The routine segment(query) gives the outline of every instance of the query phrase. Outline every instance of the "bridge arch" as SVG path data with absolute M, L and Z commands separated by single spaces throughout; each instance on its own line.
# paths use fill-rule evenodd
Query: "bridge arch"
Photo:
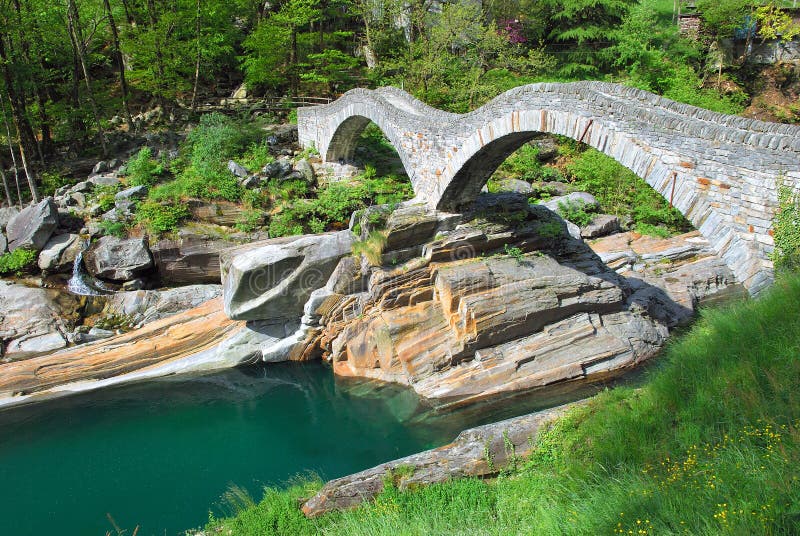
M 800 190 L 800 127 L 719 114 L 672 101 L 640 90 L 603 82 L 582 82 L 566 84 L 536 84 L 514 88 L 469 114 L 458 115 L 431 108 L 398 89 L 352 90 L 332 104 L 298 109 L 299 142 L 307 146 L 314 143 L 325 159 L 351 158 L 356 138 L 370 120 L 378 126 L 397 150 L 412 183 L 418 201 L 441 210 L 454 210 L 474 200 L 484 183 L 505 158 L 538 132 L 560 134 L 587 143 L 630 169 L 666 198 L 693 223 L 753 295 L 772 281 L 773 267 L 769 256 L 774 246 L 771 227 L 777 208 L 778 181 Z

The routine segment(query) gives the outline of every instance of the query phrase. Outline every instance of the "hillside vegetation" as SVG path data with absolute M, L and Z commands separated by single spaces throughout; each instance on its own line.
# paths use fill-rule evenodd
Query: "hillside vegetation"
M 235 517 L 208 522 L 207 534 L 261 535 L 266 534 L 646 534 L 796 534 L 800 527 L 800 344 L 796 336 L 800 328 L 800 275 L 785 276 L 763 298 L 705 312 L 691 331 L 671 344 L 659 365 L 638 388 L 615 388 L 594 397 L 587 406 L 576 409 L 538 436 L 536 453 L 491 481 L 467 479 L 402 493 L 390 485 L 374 502 L 350 511 L 306 521 L 298 509 L 297 500 L 313 493 L 319 482 L 301 483 L 282 490 L 268 488 L 258 504 L 240 498 Z

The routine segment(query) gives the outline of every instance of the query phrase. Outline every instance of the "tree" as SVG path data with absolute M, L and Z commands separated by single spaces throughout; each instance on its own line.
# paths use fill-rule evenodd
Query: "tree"
M 612 63 L 613 59 L 607 53 L 607 49 L 615 43 L 614 29 L 620 25 L 631 7 L 636 4 L 636 0 L 543 0 L 544 5 L 549 9 L 549 24 L 548 39 L 561 44 L 561 51 L 567 61 L 561 69 L 562 76 L 581 78 L 590 78 L 595 77 Z

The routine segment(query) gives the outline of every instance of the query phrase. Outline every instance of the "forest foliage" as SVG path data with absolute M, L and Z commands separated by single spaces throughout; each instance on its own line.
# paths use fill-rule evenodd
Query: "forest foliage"
M 218 103 L 244 82 L 250 97 L 311 95 L 334 97 L 355 86 L 398 85 L 434 106 L 457 112 L 469 111 L 509 88 L 530 82 L 602 79 L 625 83 L 681 101 L 727 113 L 740 113 L 748 99 L 734 69 L 722 71 L 714 53 L 717 40 L 746 32 L 748 39 L 792 38 L 800 29 L 773 0 L 698 0 L 706 30 L 699 40 L 680 38 L 674 18 L 675 2 L 667 0 L 499 0 L 484 3 L 423 0 L 281 0 L 271 2 L 251 0 L 0 0 L 0 140 L 0 168 L 28 169 L 27 186 L 35 199 L 49 164 L 69 155 L 109 153 L 111 132 L 136 130 L 145 124 L 140 112 L 158 109 L 166 122 L 179 110 L 192 111 L 204 103 Z

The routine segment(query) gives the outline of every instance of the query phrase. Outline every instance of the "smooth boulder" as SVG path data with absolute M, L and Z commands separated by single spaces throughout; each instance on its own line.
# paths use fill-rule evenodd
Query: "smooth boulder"
M 44 247 L 58 225 L 58 209 L 52 197 L 48 197 L 37 204 L 26 208 L 10 220 L 6 228 L 9 252 L 21 248 L 29 248 L 39 251 Z
M 62 234 L 51 238 L 39 254 L 38 265 L 41 270 L 52 273 L 54 272 L 71 271 L 75 260 L 83 247 L 83 242 L 78 234 Z
M 70 330 L 70 319 L 77 318 L 77 312 L 80 306 L 80 300 L 70 294 L 48 289 L 30 287 L 5 281 L 0 281 L 0 340 L 6 341 L 7 345 L 3 353 L 3 361 L 11 361 L 25 359 L 53 351 L 64 347 L 68 344 L 62 334 Z
M 117 281 L 125 281 L 135 278 L 137 274 L 144 272 L 153 266 L 153 259 L 144 238 L 132 238 L 124 239 L 111 236 L 104 236 L 92 244 L 83 257 L 87 268 L 95 277 Z
M 350 254 L 354 238 L 350 230 L 341 232 L 274 239 L 238 248 L 221 255 L 225 313 L 232 319 L 243 320 L 262 320 L 279 321 L 299 319 L 303 313 L 303 307 L 313 291 L 325 284 L 342 257 Z

